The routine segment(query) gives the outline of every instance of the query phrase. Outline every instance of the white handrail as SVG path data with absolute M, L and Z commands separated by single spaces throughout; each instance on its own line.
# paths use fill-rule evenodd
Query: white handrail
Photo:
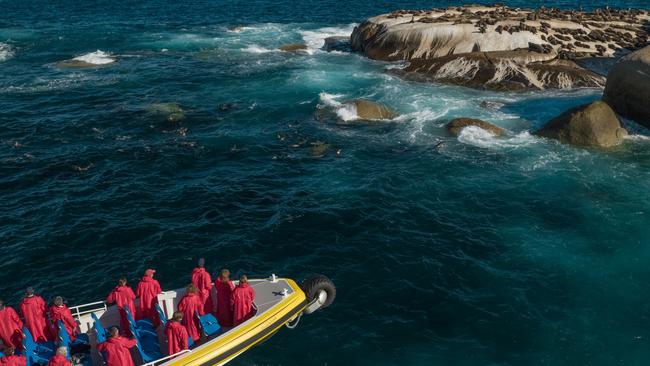
M 182 350 L 172 355 L 167 356 L 156 360 L 149 363 L 147 363 L 141 366 L 153 366 L 157 365 L 161 362 L 166 361 L 170 359 L 174 358 L 179 355 L 192 352 L 188 349 L 184 350 Z
M 69 308 L 74 317 L 78 319 L 83 315 L 95 312 L 101 310 L 107 311 L 107 304 L 103 301 L 99 301 L 80 305 Z M 80 310 L 83 308 L 89 308 L 88 310 Z M 100 304 L 102 306 L 96 306 Z M 89 307 L 95 306 L 92 308 Z

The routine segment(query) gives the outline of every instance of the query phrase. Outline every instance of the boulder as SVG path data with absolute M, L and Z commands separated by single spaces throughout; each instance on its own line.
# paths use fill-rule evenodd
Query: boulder
M 279 48 L 281 51 L 290 52 L 294 52 L 307 49 L 307 45 L 303 44 L 287 44 L 279 47 Z
M 622 127 L 618 118 L 614 111 L 605 103 L 601 101 L 597 101 L 592 103 L 579 106 L 571 109 L 563 113 L 550 121 L 540 129 L 533 133 L 539 136 L 556 139 L 561 142 L 575 145 L 591 147 L 609 147 L 617 145 L 621 143 L 623 138 L 627 135 L 627 131 Z
M 603 98 L 616 112 L 623 116 L 634 120 L 640 124 L 650 128 L 650 47 L 649 45 L 622 58 L 610 71 L 608 75 Z
M 364 99 L 354 99 L 356 100 L 347 101 L 342 104 L 352 105 L 355 107 L 358 118 L 362 120 L 385 120 L 392 119 L 396 117 L 396 113 L 391 109 L 379 103 Z
M 325 50 L 328 52 L 335 51 L 345 52 L 349 52 L 351 49 L 350 36 L 332 36 L 325 38 L 323 48 Z
M 450 122 L 445 126 L 448 132 L 453 135 L 458 136 L 463 128 L 470 126 L 476 126 L 489 132 L 497 136 L 502 136 L 505 132 L 505 130 L 488 122 L 479 119 L 467 118 L 456 118 Z

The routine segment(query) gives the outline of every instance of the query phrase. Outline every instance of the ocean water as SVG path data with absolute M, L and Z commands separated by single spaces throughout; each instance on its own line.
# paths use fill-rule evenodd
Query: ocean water
M 399 8 L 426 8 L 459 4 L 446 1 L 186 1 L 31 1 L 1 1 L 0 37 L 0 297 L 15 305 L 26 286 L 35 286 L 46 298 L 61 294 L 72 304 L 101 300 L 122 273 L 134 283 L 146 268 L 154 267 L 164 288 L 185 286 L 197 257 L 204 256 L 212 272 L 222 267 L 254 276 L 280 275 L 300 279 L 314 272 L 329 275 L 339 288 L 336 302 L 329 308 L 303 319 L 296 330 L 285 329 L 232 364 L 242 365 L 647 365 L 650 359 L 650 147 L 648 131 L 626 121 L 632 135 L 622 146 L 606 151 L 575 148 L 531 136 L 529 132 L 570 107 L 600 98 L 601 90 L 498 93 L 403 80 L 390 71 L 398 65 L 372 61 L 356 54 L 321 51 L 322 40 L 329 35 L 346 35 L 366 17 Z M 369 97 L 395 109 L 401 116 L 388 123 L 358 124 L 344 100 Z M 457 138 L 446 135 L 443 125 L 454 117 L 481 117 L 510 131 L 500 140 L 479 129 L 468 128 Z M 568 8 L 608 6 L 649 8 L 647 1 L 562 1 L 545 2 L 507 1 L 512 6 L 557 6 Z M 96 68 L 59 68 L 57 62 L 74 58 L 102 65 Z M 306 42 L 308 50 L 296 54 L 277 52 L 278 45 Z

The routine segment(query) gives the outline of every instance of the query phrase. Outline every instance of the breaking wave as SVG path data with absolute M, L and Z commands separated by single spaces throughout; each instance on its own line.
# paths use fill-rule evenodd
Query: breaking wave
M 352 32 L 354 28 L 355 24 L 351 24 L 344 27 L 325 27 L 317 29 L 311 30 L 304 30 L 299 32 L 302 36 L 303 40 L 307 46 L 310 53 L 323 48 L 324 40 L 329 37 L 338 36 L 349 36 Z
M 458 137 L 458 141 L 467 144 L 483 148 L 508 148 L 526 146 L 533 144 L 538 140 L 527 131 L 514 135 L 499 137 L 488 131 L 476 126 L 469 126 L 462 129 Z
M 6 61 L 7 60 L 11 58 L 15 55 L 15 52 L 12 46 L 8 44 L 0 42 L 0 62 Z
M 117 60 L 110 54 L 100 50 L 97 51 L 89 53 L 73 58 L 73 60 L 85 62 L 90 64 L 99 65 L 103 65 L 112 63 Z

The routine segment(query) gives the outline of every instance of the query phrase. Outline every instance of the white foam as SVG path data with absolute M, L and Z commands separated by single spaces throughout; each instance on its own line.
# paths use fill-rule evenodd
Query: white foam
M 644 135 L 634 134 L 630 134 L 625 137 L 625 139 L 633 141 L 641 141 L 645 142 L 650 141 L 650 136 Z
M 13 47 L 11 47 L 11 45 L 4 43 L 0 42 L 0 62 L 6 61 L 7 60 L 13 57 L 15 53 Z
M 352 103 L 342 103 L 336 100 L 344 95 L 338 94 L 330 94 L 323 92 L 319 93 L 319 98 L 322 106 L 327 107 L 334 109 L 336 114 L 342 121 L 346 122 L 353 121 L 359 119 L 357 112 L 356 106 Z
M 484 148 L 502 148 L 526 146 L 536 143 L 536 139 L 528 132 L 522 132 L 513 136 L 509 136 L 501 137 L 497 136 L 492 133 L 477 126 L 469 126 L 462 129 L 458 137 L 458 141 L 471 145 Z
M 73 58 L 73 60 L 85 62 L 90 64 L 99 65 L 103 65 L 112 63 L 116 61 L 110 54 L 100 50 Z
M 245 48 L 241 51 L 252 53 L 259 54 L 273 52 L 277 51 L 265 48 L 255 44 L 251 44 L 253 45 L 249 45 Z
M 321 50 L 324 45 L 324 40 L 329 37 L 338 36 L 349 36 L 352 32 L 356 24 L 350 24 L 343 27 L 326 27 L 313 30 L 305 30 L 300 32 L 304 41 L 308 48 L 307 51 L 311 53 L 317 50 Z

